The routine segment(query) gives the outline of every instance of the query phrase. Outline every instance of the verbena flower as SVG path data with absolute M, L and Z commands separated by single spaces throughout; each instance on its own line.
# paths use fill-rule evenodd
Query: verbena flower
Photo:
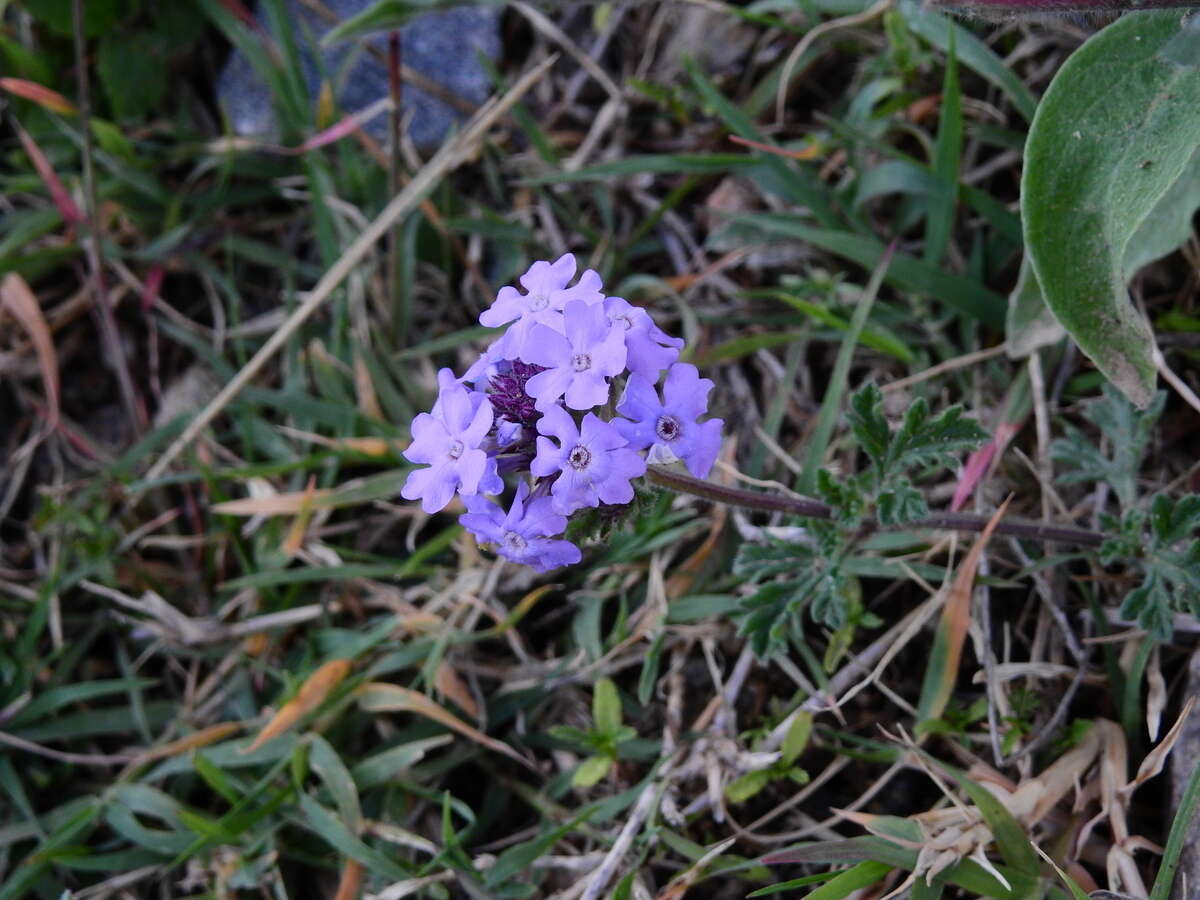
M 582 300 L 572 300 L 564 310 L 565 334 L 560 334 L 543 325 L 535 325 L 521 355 L 522 360 L 546 368 L 528 380 L 526 390 L 536 401 L 535 408 L 545 414 L 561 396 L 571 409 L 583 411 L 608 402 L 610 390 L 608 378 L 620 374 L 625 368 L 627 355 L 624 334 L 611 323 L 600 304 L 590 305 Z
M 614 419 L 611 425 L 636 449 L 650 448 L 649 462 L 671 462 L 681 459 L 692 474 L 702 478 L 708 474 L 720 450 L 722 419 L 711 419 L 702 423 L 696 421 L 707 412 L 707 397 L 714 384 L 711 380 L 700 377 L 696 367 L 685 363 L 675 363 L 669 370 L 664 384 L 662 401 L 650 381 L 637 373 L 630 376 L 616 410 L 628 420 Z
M 553 511 L 550 497 L 541 497 L 527 502 L 530 490 L 525 482 L 518 486 L 512 505 L 507 514 L 495 503 L 478 495 L 464 499 L 468 512 L 460 517 L 460 523 L 481 542 L 494 545 L 498 553 L 513 562 L 530 565 L 540 572 L 581 561 L 581 550 L 570 541 L 551 539 L 562 533 L 567 523 L 566 517 Z
M 614 428 L 591 413 L 584 415 L 581 428 L 577 428 L 574 419 L 561 406 L 552 406 L 538 422 L 537 454 L 530 465 L 530 472 L 539 477 L 558 475 L 551 488 L 555 509 L 565 515 L 584 507 L 597 507 L 600 503 L 621 504 L 630 502 L 635 494 L 630 480 L 646 473 L 646 463 Z M 558 445 L 551 441 L 550 437 L 557 439 Z
M 600 277 L 592 270 L 586 270 L 575 287 L 566 287 L 576 272 L 576 258 L 568 252 L 553 263 L 543 261 L 535 262 L 519 280 L 528 293 L 522 294 L 510 285 L 501 289 L 491 307 L 480 315 L 479 322 L 488 327 L 498 327 L 510 322 L 515 323 L 506 333 L 502 340 L 502 346 L 513 358 L 522 352 L 533 327 L 539 323 L 561 332 L 562 328 L 562 310 L 571 299 L 579 299 L 585 302 L 597 302 L 602 299 Z
M 683 462 L 694 475 L 705 476 L 719 451 L 721 419 L 701 421 L 713 382 L 700 378 L 695 367 L 677 362 L 683 342 L 661 330 L 644 310 L 619 297 L 604 297 L 597 273 L 586 270 L 572 286 L 577 262 L 569 253 L 554 262 L 535 262 L 519 280 L 525 292 L 506 286 L 479 320 L 490 327 L 508 326 L 459 379 L 447 368 L 438 372 L 438 397 L 431 412 L 416 416 L 406 458 L 423 466 L 410 473 L 401 494 L 420 501 L 430 514 L 444 508 L 457 490 L 468 510 L 459 519 L 481 542 L 493 545 L 502 557 L 543 571 L 579 561 L 581 550 L 561 537 L 573 512 L 603 505 L 615 515 L 634 498 L 633 480 L 645 474 L 648 462 Z M 508 510 L 483 496 L 502 494 L 515 479 L 515 496 Z M 624 390 L 617 408 L 623 417 L 609 420 L 609 397 L 624 378 Z M 666 370 L 662 399 L 655 387 Z
M 683 339 L 673 338 L 658 328 L 645 310 L 634 306 L 621 297 L 609 297 L 604 300 L 604 310 L 610 321 L 623 332 L 627 354 L 627 367 L 631 373 L 641 375 L 651 381 L 657 381 L 661 371 L 672 365 L 679 358 L 679 351 L 684 345 Z
M 438 373 L 442 388 L 432 412 L 419 414 L 411 425 L 412 442 L 402 455 L 411 462 L 429 465 L 410 473 L 401 491 L 405 499 L 420 499 L 424 512 L 433 513 L 445 508 L 456 490 L 466 496 L 474 495 L 481 487 L 494 493 L 503 488 L 496 472 L 496 463 L 479 447 L 493 425 L 494 412 L 485 395 L 473 392 L 445 375 L 447 368 Z

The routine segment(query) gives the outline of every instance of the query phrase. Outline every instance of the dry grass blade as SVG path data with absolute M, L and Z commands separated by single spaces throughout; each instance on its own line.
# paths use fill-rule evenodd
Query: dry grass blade
M 82 212 L 74 201 L 58 176 L 49 160 L 35 141 L 14 117 L 10 120 L 26 153 L 30 158 L 64 220 L 72 225 L 80 225 L 86 221 Z
M 1143 760 L 1134 779 L 1124 786 L 1119 793 L 1126 800 L 1141 785 L 1160 774 L 1165 765 L 1167 757 L 1179 739 L 1189 716 L 1197 700 L 1196 696 L 1190 696 L 1186 702 L 1184 707 L 1172 728 Z
M 223 739 L 241 730 L 244 723 L 236 722 L 224 722 L 207 727 L 187 736 L 157 747 L 150 748 L 136 758 L 135 763 L 139 764 L 173 757 L 192 750 L 207 746 Z
M 190 423 L 184 431 L 146 472 L 146 481 L 150 482 L 162 476 L 170 465 L 263 368 L 268 361 L 277 353 L 397 222 L 414 210 L 441 178 L 471 157 L 487 132 L 542 76 L 556 62 L 557 56 L 552 55 L 526 73 L 508 92 L 486 104 L 457 136 L 442 147 L 360 235 L 325 274 L 304 300 L 249 361 Z
M 353 859 L 346 859 L 342 870 L 334 900 L 357 900 L 360 894 L 362 879 L 364 872 L 362 864 Z
M 509 757 L 532 769 L 532 764 L 509 746 L 483 733 L 459 719 L 451 713 L 419 692 L 383 682 L 372 682 L 362 686 L 357 693 L 360 707 L 370 712 L 411 712 L 426 717 L 493 751 Z
M 319 706 L 350 672 L 353 663 L 347 659 L 338 659 L 326 663 L 317 669 L 302 685 L 293 699 L 284 704 L 243 752 L 248 753 L 292 728 L 299 720 Z
M 970 622 L 971 603 L 974 581 L 982 555 L 996 527 L 1007 508 L 1010 500 L 1006 499 L 995 512 L 961 564 L 949 592 L 937 632 L 931 658 L 922 688 L 918 714 L 918 723 L 939 717 L 949 701 L 958 672 L 963 647 Z
M 463 710 L 476 720 L 480 720 L 480 708 L 474 697 L 467 686 L 452 665 L 443 659 L 436 671 L 434 681 L 436 689 L 452 700 Z
M 57 356 L 50 330 L 36 297 L 20 274 L 10 271 L 0 283 L 0 309 L 8 311 L 28 335 L 37 355 L 45 391 L 48 411 L 42 432 L 43 438 L 57 428 L 60 415 L 60 388 Z
M 12 94 L 35 103 L 51 111 L 65 115 L 75 115 L 77 111 L 76 106 L 60 93 L 35 82 L 26 79 L 6 77 L 0 79 L 0 87 Z
M 674 877 L 657 896 L 656 900 L 681 900 L 696 881 L 703 873 L 708 864 L 734 844 L 737 838 L 733 837 L 720 842 L 707 851 L 682 873 Z

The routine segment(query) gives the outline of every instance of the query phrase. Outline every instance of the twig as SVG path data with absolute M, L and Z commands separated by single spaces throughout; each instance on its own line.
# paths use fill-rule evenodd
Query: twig
M 880 391 L 885 394 L 903 389 L 941 375 L 947 372 L 970 366 L 1002 354 L 1006 351 L 1005 344 L 994 347 L 976 351 L 943 361 L 922 371 L 882 386 Z
M 777 512 L 804 517 L 828 520 L 832 518 L 832 509 L 825 503 L 813 499 L 747 491 L 702 480 L 653 464 L 647 471 L 647 478 L 657 485 L 719 503 L 770 512 Z M 995 533 L 1031 540 L 1059 542 L 1083 546 L 1098 547 L 1108 538 L 1105 534 L 1071 527 L 1047 525 L 1023 520 L 1005 519 L 996 524 Z M 882 527 L 871 521 L 863 523 L 861 530 L 862 537 L 880 531 L 928 529 L 981 533 L 988 524 L 987 517 L 965 513 L 939 513 L 895 527 Z
M 557 56 L 552 55 L 528 72 L 502 97 L 493 99 L 484 105 L 458 136 L 444 145 L 413 177 L 325 274 L 305 299 L 253 357 L 197 416 L 146 473 L 146 483 L 159 479 L 171 464 L 259 372 L 324 302 L 396 222 L 413 211 L 425 195 L 446 174 L 468 160 L 486 133 L 542 76 L 556 62 Z
M 82 765 L 105 766 L 121 765 L 130 761 L 133 757 L 128 755 L 118 754 L 113 755 L 97 754 L 79 754 L 55 750 L 10 734 L 0 731 L 0 744 L 4 744 L 26 752 L 63 762 Z
M 598 900 L 624 858 L 638 833 L 654 808 L 664 785 L 670 777 L 675 761 L 673 756 L 666 760 L 657 778 L 650 781 L 643 789 L 634 808 L 614 843 L 588 883 L 580 900 Z

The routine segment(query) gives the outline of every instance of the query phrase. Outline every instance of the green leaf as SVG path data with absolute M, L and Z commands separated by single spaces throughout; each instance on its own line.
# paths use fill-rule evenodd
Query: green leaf
M 1173 631 L 1172 610 L 1172 598 L 1166 581 L 1155 568 L 1150 568 L 1141 584 L 1127 594 L 1120 608 L 1120 612 L 1123 617 L 1136 620 L 1139 625 L 1159 641 L 1169 641 Z
M 955 33 L 951 31 L 939 115 L 939 124 L 932 168 L 938 184 L 938 192 L 929 198 L 924 260 L 934 264 L 940 263 L 949 245 L 956 212 L 958 179 L 963 137 L 962 101 L 958 75 Z
M 606 735 L 614 735 L 620 730 L 622 722 L 621 701 L 615 684 L 610 678 L 602 678 L 597 680 L 594 688 L 592 708 L 593 719 L 597 730 Z
M 892 261 L 895 249 L 894 245 L 885 251 L 857 303 L 847 332 L 842 341 L 815 425 L 806 448 L 804 463 L 798 486 L 802 492 L 810 494 L 816 489 L 817 475 L 838 419 L 851 365 L 860 335 Z
M 789 765 L 797 759 L 806 747 L 812 732 L 813 720 L 813 713 L 802 710 L 797 712 L 784 738 L 781 748 L 781 760 Z
M 866 860 L 841 873 L 808 895 L 808 900 L 839 900 L 882 880 L 893 867 L 884 863 L 872 860 Z
M 1087 481 L 1106 481 L 1114 488 L 1123 510 L 1131 510 L 1137 501 L 1137 476 L 1155 424 L 1165 405 L 1166 393 L 1159 391 L 1141 411 L 1109 385 L 1104 385 L 1101 397 L 1090 401 L 1083 414 L 1110 442 L 1110 452 L 1106 455 L 1077 428 L 1067 425 L 1064 430 L 1068 437 L 1052 442 L 1051 455 L 1055 460 L 1068 464 L 1073 469 L 1060 473 L 1059 480 L 1068 483 Z
M 613 761 L 612 757 L 605 755 L 594 755 L 584 760 L 582 764 L 576 769 L 572 779 L 572 787 L 584 789 L 592 787 L 605 777 L 612 765 Z
M 163 97 L 168 86 L 167 47 L 157 35 L 139 31 L 131 33 L 114 32 L 107 34 L 100 40 L 97 52 L 97 71 L 116 120 L 122 121 L 143 119 L 152 112 Z
M 417 16 L 426 12 L 447 9 L 464 4 L 465 0 L 377 0 L 377 2 L 333 28 L 322 37 L 320 44 L 326 46 L 376 32 L 402 28 Z
M 736 804 L 744 802 L 762 791 L 773 779 L 773 773 L 770 767 L 746 773 L 726 785 L 724 793 L 729 802 Z
M 1180 856 L 1196 818 L 1197 809 L 1200 804 L 1200 760 L 1193 769 L 1176 810 L 1160 866 L 1148 900 L 1167 900 L 1170 895 L 1179 863 Z
M 1005 325 L 1006 347 L 1009 357 L 1016 359 L 1027 357 L 1038 349 L 1058 343 L 1065 335 L 1065 330 L 1046 305 L 1027 253 L 1022 259 L 1017 283 L 1009 297 L 1007 317 Z
M 907 411 L 900 427 L 890 441 L 882 473 L 884 477 L 915 466 L 951 463 L 951 454 L 961 451 L 974 449 L 989 436 L 974 420 L 964 418 L 962 408 L 956 405 L 931 418 L 927 401 L 919 397 Z
M 1141 408 L 1153 402 L 1156 375 L 1152 331 L 1128 298 L 1124 277 L 1124 255 L 1133 235 L 1183 173 L 1200 144 L 1200 67 L 1165 59 L 1161 51 L 1181 30 L 1177 12 L 1132 12 L 1095 35 L 1068 59 L 1056 76 L 1038 108 L 1027 142 L 1021 194 L 1025 244 L 1048 307 L 1107 378 Z
M 1150 523 L 1157 541 L 1165 545 L 1169 545 L 1188 538 L 1200 530 L 1200 495 L 1190 495 L 1175 499 L 1163 494 L 1155 495 L 1151 504 Z
M 1130 279 L 1144 266 L 1174 251 L 1186 243 L 1192 234 L 1192 219 L 1200 204 L 1200 149 L 1198 149 L 1178 179 L 1168 188 L 1131 238 L 1125 252 L 1124 269 L 1126 280 Z
M 847 416 L 853 433 L 859 445 L 878 468 L 882 469 L 890 438 L 890 430 L 888 422 L 882 411 L 882 395 L 880 389 L 874 384 L 868 384 L 853 395 L 850 402 L 851 409 Z
M 905 478 L 893 479 L 891 489 L 881 492 L 877 499 L 877 511 L 880 524 L 886 526 L 896 525 L 917 520 L 926 517 L 930 512 L 923 495 Z

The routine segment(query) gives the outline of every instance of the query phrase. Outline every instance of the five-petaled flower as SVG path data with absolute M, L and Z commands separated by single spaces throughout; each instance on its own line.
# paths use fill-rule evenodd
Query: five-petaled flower
M 484 394 L 473 392 L 443 374 L 450 371 L 443 368 L 438 376 L 442 387 L 432 412 L 419 414 L 412 423 L 411 429 L 413 440 L 403 454 L 410 462 L 428 464 L 428 468 L 413 469 L 400 492 L 405 499 L 421 499 L 423 511 L 436 513 L 447 505 L 456 490 L 465 496 L 473 495 L 482 488 L 486 493 L 495 493 L 502 489 L 502 483 L 496 473 L 496 464 L 480 446 L 492 426 L 494 413 Z
M 460 523 L 481 542 L 494 545 L 498 553 L 513 562 L 530 565 L 540 572 L 581 561 L 581 550 L 569 541 L 552 539 L 566 528 L 566 517 L 554 511 L 550 497 L 540 497 L 529 501 L 529 485 L 523 482 L 518 487 L 511 507 L 507 514 L 495 503 L 479 495 L 464 499 L 468 512 L 460 517 Z
M 584 300 L 573 300 L 564 308 L 565 334 L 561 334 L 544 325 L 534 325 L 521 356 L 522 361 L 546 368 L 528 380 L 526 390 L 536 401 L 536 409 L 545 414 L 561 396 L 572 410 L 587 410 L 608 402 L 610 390 L 609 379 L 625 370 L 627 352 L 624 333 L 611 323 L 600 305 L 588 305 Z
M 508 326 L 459 379 L 448 368 L 438 372 L 438 396 L 431 412 L 418 415 L 412 423 L 412 442 L 403 455 L 424 467 L 411 471 L 401 492 L 406 499 L 419 499 L 426 513 L 443 509 L 458 491 L 467 510 L 459 520 L 480 542 L 492 545 L 502 557 L 543 571 L 580 561 L 581 549 L 561 536 L 572 513 L 588 507 L 629 505 L 634 496 L 633 480 L 646 473 L 647 462 L 683 462 L 696 476 L 706 475 L 719 450 L 721 419 L 701 421 L 713 382 L 700 378 L 694 366 L 677 363 L 683 342 L 661 330 L 644 310 L 622 298 L 604 296 L 599 276 L 589 269 L 573 284 L 576 260 L 568 253 L 554 262 L 536 262 L 519 280 L 525 292 L 506 286 L 479 321 L 489 327 Z M 510 477 L 519 478 L 509 511 L 482 495 L 502 494 Z M 610 395 L 623 379 L 625 387 L 617 411 L 627 418 L 611 418 Z M 654 388 L 666 370 L 663 400 Z
M 714 463 L 720 447 L 722 419 L 711 419 L 702 423 L 696 421 L 707 411 L 707 396 L 714 384 L 711 380 L 700 377 L 696 367 L 685 363 L 676 363 L 669 369 L 663 388 L 663 400 L 648 379 L 636 373 L 630 376 L 617 410 L 625 419 L 614 419 L 612 425 L 635 449 L 649 448 L 648 460 L 653 463 L 667 463 L 682 460 L 692 474 L 701 478 L 706 476 Z
M 600 503 L 621 504 L 630 502 L 635 494 L 630 480 L 645 474 L 646 461 L 627 445 L 627 441 L 613 427 L 590 412 L 584 416 L 581 427 L 577 427 L 569 413 L 560 406 L 551 406 L 538 423 L 537 454 L 530 464 L 530 472 L 539 478 L 558 475 L 551 489 L 555 509 L 565 515 L 584 507 L 597 507 Z M 557 445 L 549 437 L 557 438 Z

